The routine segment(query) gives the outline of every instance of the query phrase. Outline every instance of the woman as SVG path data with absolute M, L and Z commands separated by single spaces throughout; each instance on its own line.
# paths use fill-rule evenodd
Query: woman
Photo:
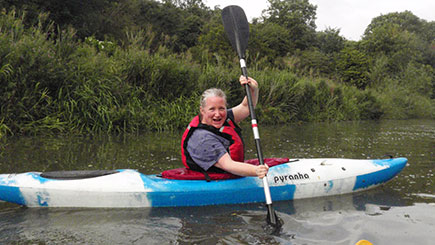
M 257 166 L 244 163 L 243 144 L 240 131 L 241 131 L 237 124 L 250 115 L 248 101 L 246 96 L 240 104 L 227 110 L 226 97 L 223 91 L 219 89 L 213 88 L 205 91 L 201 97 L 200 110 L 200 114 L 193 119 L 183 135 L 182 142 L 182 159 L 187 168 L 203 172 L 207 171 L 214 172 L 224 171 L 241 176 L 257 176 L 261 178 L 265 177 L 268 171 L 268 165 L 261 165 Z M 249 84 L 251 91 L 254 108 L 258 100 L 258 84 L 254 79 L 241 76 L 239 80 L 242 85 Z

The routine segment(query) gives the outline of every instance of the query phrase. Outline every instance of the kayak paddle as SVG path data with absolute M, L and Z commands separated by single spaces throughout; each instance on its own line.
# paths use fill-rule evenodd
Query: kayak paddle
M 247 47 L 249 35 L 249 24 L 242 8 L 235 5 L 226 6 L 222 11 L 222 17 L 224 28 L 231 43 L 232 47 L 236 50 L 240 60 L 240 64 L 243 76 L 244 76 L 248 79 L 247 69 L 245 59 L 245 52 Z M 248 84 L 244 85 L 246 91 L 254 136 L 257 152 L 257 156 L 260 164 L 264 165 L 264 160 L 261 148 L 257 121 L 255 115 L 251 92 Z M 272 201 L 269 187 L 267 179 L 267 175 L 263 179 L 264 192 L 266 200 L 266 204 L 268 209 L 267 220 L 269 224 L 276 228 L 280 228 L 282 224 L 278 219 L 276 214 L 272 206 Z

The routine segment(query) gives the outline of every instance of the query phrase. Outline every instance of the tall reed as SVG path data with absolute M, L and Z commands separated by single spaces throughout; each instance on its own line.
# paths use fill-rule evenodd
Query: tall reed
M 184 128 L 193 116 L 198 113 L 199 96 L 206 88 L 219 87 L 227 93 L 229 106 L 238 105 L 244 96 L 244 91 L 239 82 L 240 70 L 237 59 L 228 60 L 199 48 L 175 55 L 164 47 L 150 49 L 154 34 L 148 30 L 127 34 L 128 40 L 120 46 L 111 44 L 110 49 L 103 48 L 108 42 L 91 39 L 77 40 L 73 29 L 59 30 L 41 14 L 37 25 L 27 28 L 23 23 L 23 16 L 13 12 L 3 12 L 0 18 L 0 137 L 9 134 L 43 134 L 72 133 L 76 134 L 103 133 L 136 133 L 154 130 L 172 130 Z M 260 96 L 257 111 L 259 119 L 266 124 L 278 124 L 303 121 L 329 121 L 389 118 L 434 117 L 433 90 L 429 89 L 433 83 L 433 68 L 410 65 L 395 77 L 382 77 L 384 64 L 380 60 L 370 77 L 377 81 L 364 91 L 337 81 L 295 71 L 293 66 L 275 68 L 266 66 L 263 60 L 249 65 L 249 74 L 259 82 Z

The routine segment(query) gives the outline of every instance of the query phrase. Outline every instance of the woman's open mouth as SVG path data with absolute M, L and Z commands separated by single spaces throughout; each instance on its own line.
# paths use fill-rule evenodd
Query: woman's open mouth
M 214 124 L 220 126 L 221 126 L 222 123 L 223 125 L 223 118 L 218 118 L 220 119 L 214 118 L 212 119 L 213 123 Z

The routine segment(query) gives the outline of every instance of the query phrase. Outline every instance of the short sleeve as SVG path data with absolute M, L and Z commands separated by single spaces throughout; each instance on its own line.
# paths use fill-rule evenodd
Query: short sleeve
M 235 121 L 234 114 L 232 109 L 228 109 L 227 112 L 227 117 L 234 121 Z
M 187 150 L 195 163 L 205 170 L 207 170 L 211 167 L 226 153 L 230 143 L 228 140 L 220 136 L 213 134 L 213 133 L 203 129 L 196 129 L 193 133 L 188 142 L 187 146 Z

